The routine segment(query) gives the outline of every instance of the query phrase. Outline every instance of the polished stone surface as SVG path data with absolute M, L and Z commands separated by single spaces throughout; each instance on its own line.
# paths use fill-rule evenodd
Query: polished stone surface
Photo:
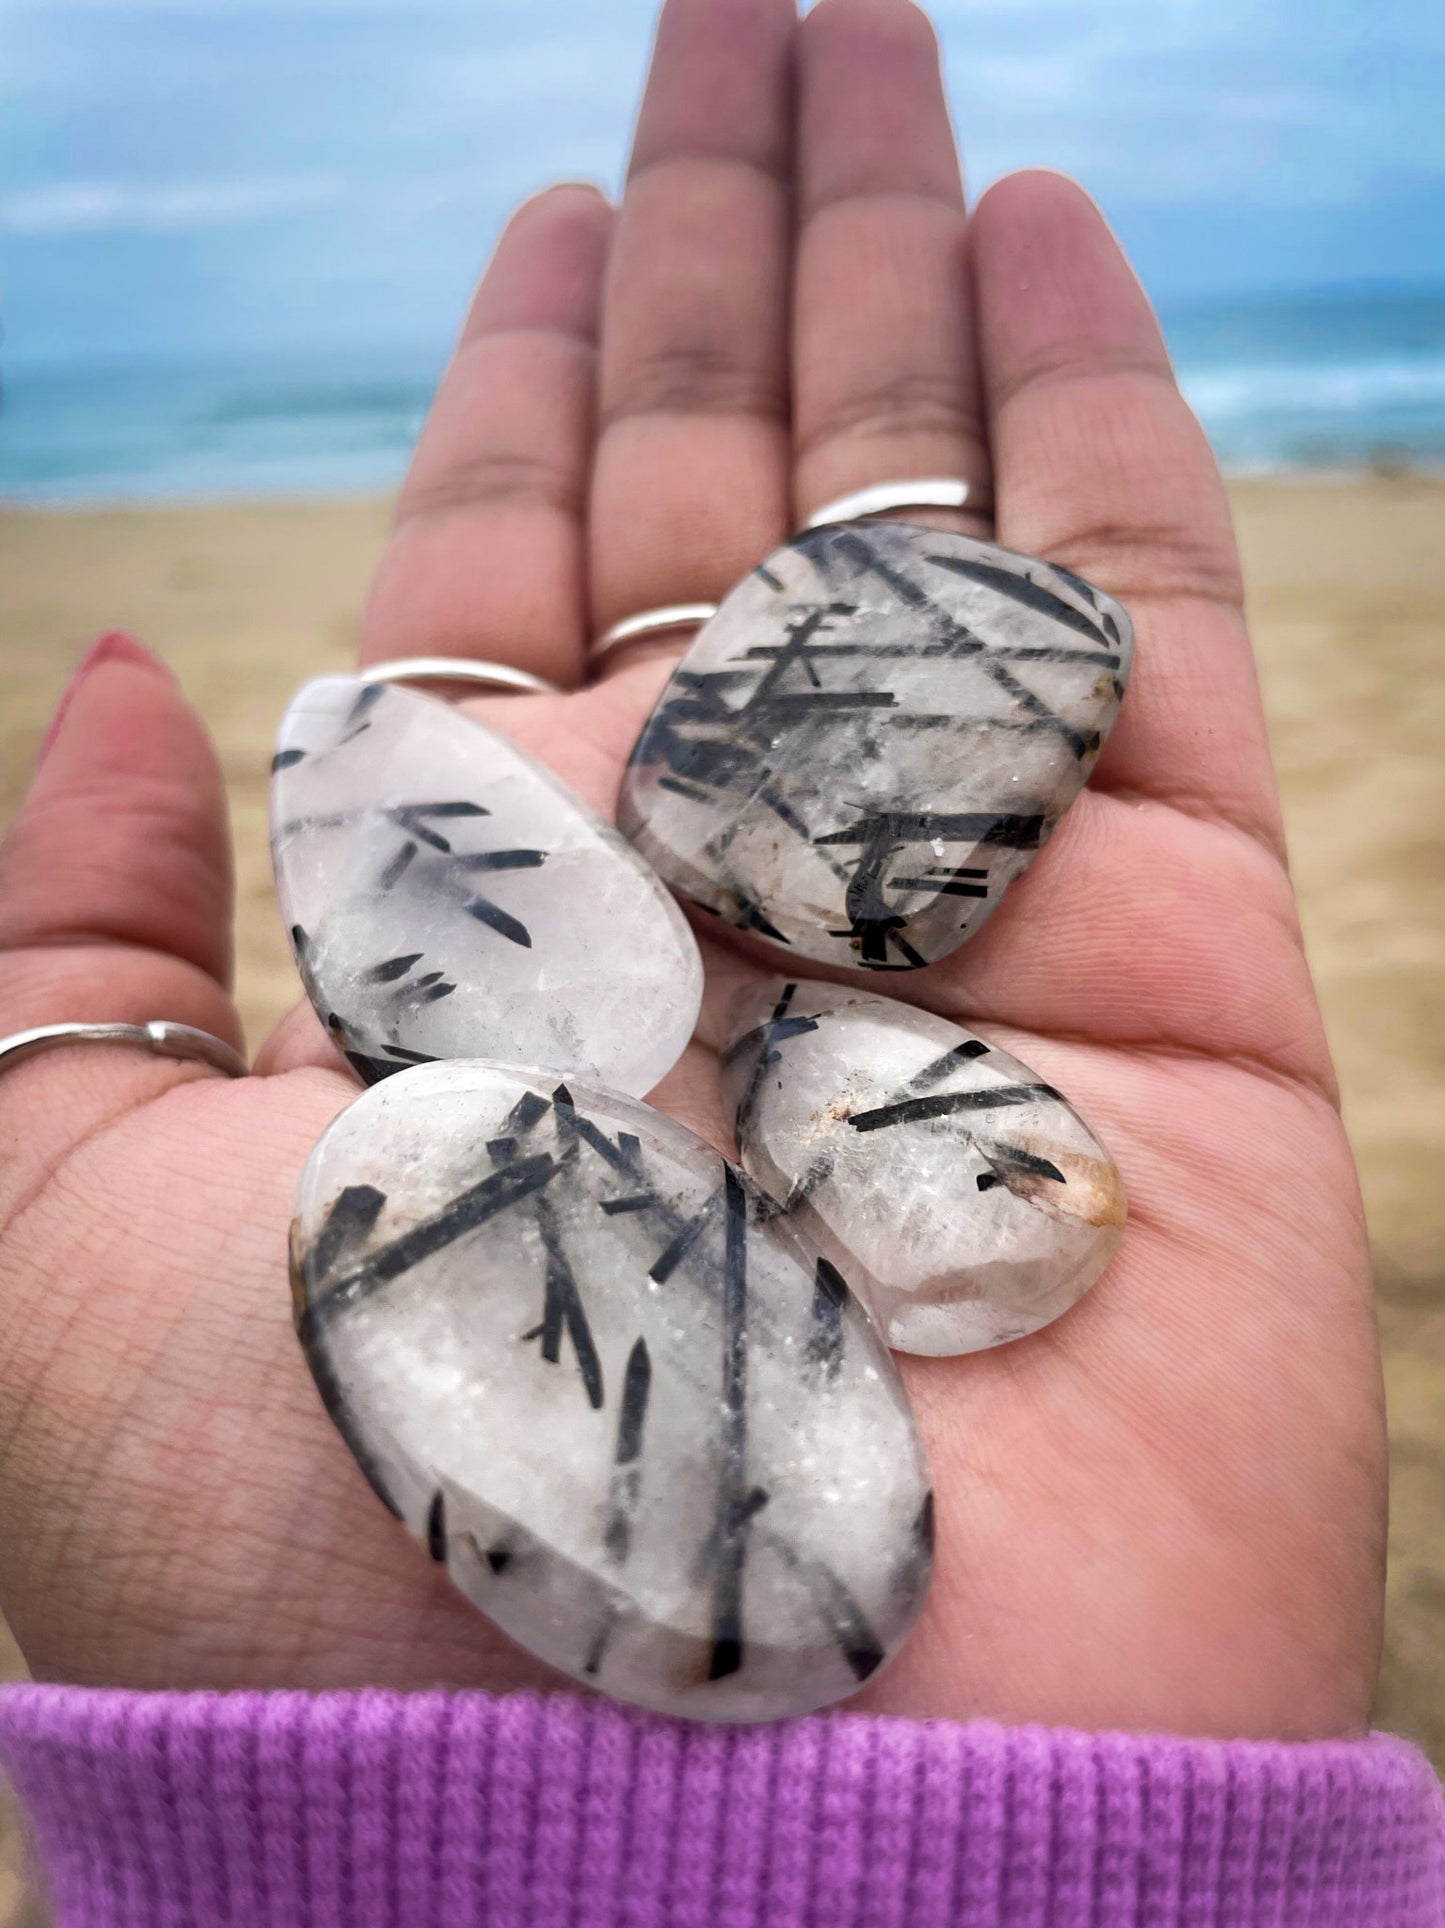
M 513 1067 L 461 1062 L 408 1070 L 365 1093 L 332 1124 L 311 1157 L 300 1187 L 292 1253 L 299 1329 L 322 1396 L 378 1492 L 471 1599 L 526 1648 L 580 1681 L 662 1712 L 712 1720 L 761 1720 L 804 1712 L 849 1697 L 902 1645 L 920 1610 L 931 1571 L 932 1508 L 926 1464 L 896 1369 L 868 1320 L 834 1274 L 735 1168 L 678 1124 L 642 1105 Z
M 723 1058 L 724 1088 L 745 1168 L 790 1214 L 869 1306 L 890 1346 L 909 1353 L 954 1354 L 995 1346 L 1036 1331 L 1072 1306 L 1104 1270 L 1121 1239 L 1125 1216 L 1123 1183 L 1110 1156 L 1065 1099 L 1016 1058 L 946 1020 L 860 989 L 777 979 L 750 987 L 737 998 Z
M 370 1083 L 409 1062 L 488 1055 L 593 1077 L 617 1089 L 640 1095 L 657 1083 L 685 1049 L 696 1018 L 703 980 L 696 942 L 676 905 L 629 845 L 546 770 L 504 738 L 437 700 L 394 686 L 334 676 L 309 683 L 296 696 L 281 725 L 272 781 L 272 840 L 279 895 L 301 975 L 314 1006 L 360 1075 Z
M 916 968 L 946 955 L 984 923 L 1012 879 L 1027 867 L 1083 784 L 1118 711 L 1132 659 L 1132 626 L 1119 604 L 1061 569 L 960 535 L 884 521 L 833 526 L 794 537 L 731 592 L 683 657 L 637 744 L 621 795 L 618 823 L 673 889 L 730 922 L 787 944 L 800 956 L 876 970 Z

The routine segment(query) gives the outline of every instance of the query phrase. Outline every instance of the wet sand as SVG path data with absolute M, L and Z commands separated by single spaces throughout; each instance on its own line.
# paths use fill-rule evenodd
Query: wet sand
M 1445 481 L 1403 476 L 1356 481 L 1246 480 L 1233 488 L 1251 595 L 1253 621 L 1309 947 L 1333 1043 L 1373 1231 L 1391 1412 L 1394 1476 L 1388 1644 L 1377 1717 L 1424 1742 L 1445 1768 L 1445 1258 L 1445 682 Z M 103 628 L 127 627 L 167 656 L 218 735 L 232 799 L 238 853 L 240 998 L 249 1036 L 256 1042 L 293 998 L 296 985 L 272 901 L 265 837 L 265 776 L 272 732 L 288 692 L 307 675 L 345 666 L 388 512 L 378 501 L 44 514 L 0 513 L 0 818 L 7 819 L 26 781 L 51 704 L 80 652 Z M 18 1880 L 0 1842 L 0 1928 L 20 1928 Z M 17 1664 L 0 1635 L 0 1670 Z

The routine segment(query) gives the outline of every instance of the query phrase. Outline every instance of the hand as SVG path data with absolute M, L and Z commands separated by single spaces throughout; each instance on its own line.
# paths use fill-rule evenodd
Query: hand
M 528 201 L 501 239 L 419 447 L 365 620 L 361 657 L 437 652 L 510 659 L 575 690 L 475 704 L 604 810 L 670 660 L 643 649 L 584 687 L 588 632 L 649 605 L 719 596 L 815 505 L 863 483 L 915 474 L 993 475 L 1000 541 L 1060 561 L 1121 597 L 1138 625 L 1137 677 L 1093 784 L 987 930 L 952 959 L 888 988 L 983 1029 L 1069 1093 L 1120 1160 L 1132 1206 L 1123 1252 L 1093 1293 L 1056 1326 L 1008 1348 L 959 1360 L 903 1360 L 937 1477 L 940 1564 L 925 1619 L 906 1653 L 859 1698 L 871 1709 L 1228 1734 L 1343 1735 L 1368 1718 L 1382 1599 L 1383 1433 L 1364 1229 L 1292 901 L 1225 500 L 1203 436 L 1179 396 L 1145 299 L 1093 204 L 1059 177 L 1023 174 L 993 188 L 967 223 L 929 26 L 905 0 L 826 0 L 798 26 L 789 0 L 669 0 L 621 209 L 573 186 Z M 513 1685 L 550 1678 L 469 1610 L 379 1508 L 321 1410 L 289 1326 L 285 1244 L 296 1175 L 321 1129 L 355 1092 L 308 1012 L 287 1023 L 242 1083 L 124 1052 L 61 1051 L 3 1079 L 0 1431 L 3 1604 L 38 1676 L 140 1686 Z M 202 729 L 160 666 L 124 650 L 82 680 L 3 853 L 0 1032 L 63 1018 L 175 1018 L 236 1038 L 227 989 L 228 867 L 219 775 Z M 721 995 L 777 955 L 710 922 L 706 955 L 717 995 L 661 1102 L 721 1141 L 714 1054 Z

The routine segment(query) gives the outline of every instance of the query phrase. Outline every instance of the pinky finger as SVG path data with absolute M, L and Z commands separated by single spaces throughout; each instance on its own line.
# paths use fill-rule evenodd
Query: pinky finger
M 1176 384 L 1162 335 L 1143 290 L 1098 209 L 1079 187 L 1057 175 L 1039 172 L 1008 176 L 983 196 L 971 225 L 971 251 L 985 396 L 994 455 L 1000 542 L 1061 563 L 1120 598 L 1134 619 L 1138 646 L 1130 695 L 1092 781 L 1096 788 L 1152 797 L 1196 816 L 1234 823 L 1277 850 L 1281 843 L 1278 807 L 1261 703 L 1241 605 L 1242 591 L 1227 498 L 1209 445 Z

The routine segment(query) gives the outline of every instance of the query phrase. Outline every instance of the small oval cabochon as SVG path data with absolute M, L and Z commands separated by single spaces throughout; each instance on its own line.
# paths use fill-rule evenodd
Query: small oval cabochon
M 897 1350 L 938 1355 L 977 1350 L 1024 1337 L 1068 1311 L 1103 1272 L 1124 1234 L 1124 1186 L 1112 1157 L 1066 1099 L 1018 1058 L 948 1020 L 860 987 L 777 979 L 748 986 L 734 1002 L 723 1057 L 723 1089 L 745 1169 L 780 1202 L 869 1305 L 889 1344 Z

